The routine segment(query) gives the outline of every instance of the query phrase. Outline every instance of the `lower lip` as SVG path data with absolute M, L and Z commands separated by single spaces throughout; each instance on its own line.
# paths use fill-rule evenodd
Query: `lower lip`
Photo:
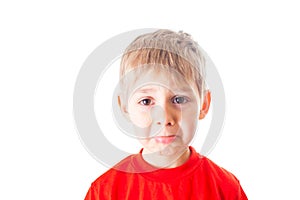
M 155 136 L 155 141 L 159 143 L 166 144 L 172 143 L 176 138 L 176 136 L 157 136 L 156 138 Z

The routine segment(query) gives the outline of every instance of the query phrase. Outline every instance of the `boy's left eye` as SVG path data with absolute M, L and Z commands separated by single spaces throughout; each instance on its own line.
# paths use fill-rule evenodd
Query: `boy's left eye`
M 172 101 L 173 103 L 178 104 L 183 104 L 188 102 L 188 99 L 185 97 L 181 96 L 177 96 L 173 98 Z

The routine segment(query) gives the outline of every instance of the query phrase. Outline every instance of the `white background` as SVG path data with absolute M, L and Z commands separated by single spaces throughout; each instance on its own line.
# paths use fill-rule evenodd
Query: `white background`
M 161 1 L 151 1 L 74 1 L 1 1 L 0 6 L 0 157 L 0 199 L 83 199 L 92 181 L 107 169 L 91 157 L 82 145 L 76 131 L 72 111 L 73 91 L 76 77 L 85 59 L 101 43 L 117 34 L 137 28 L 168 28 L 174 30 L 183 30 L 193 35 L 214 62 L 222 78 L 226 96 L 226 119 L 221 138 L 216 147 L 208 157 L 233 173 L 239 178 L 244 189 L 250 199 L 299 199 L 299 155 L 299 119 L 300 107 L 299 84 L 300 14 L 297 1 L 266 1 L 261 0 L 245 1 Z

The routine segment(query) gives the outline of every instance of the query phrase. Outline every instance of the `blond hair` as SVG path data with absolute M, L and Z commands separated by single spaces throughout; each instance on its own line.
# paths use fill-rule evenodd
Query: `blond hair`
M 177 33 L 170 30 L 162 29 L 151 33 L 147 33 L 136 38 L 127 48 L 122 56 L 120 70 L 120 79 L 126 75 L 129 71 L 145 65 L 151 66 L 156 65 L 167 66 L 173 70 L 177 71 L 180 74 L 190 83 L 195 82 L 201 99 L 202 99 L 204 90 L 206 89 L 205 82 L 205 59 L 203 54 L 200 49 L 199 45 L 192 39 L 190 35 L 181 31 Z

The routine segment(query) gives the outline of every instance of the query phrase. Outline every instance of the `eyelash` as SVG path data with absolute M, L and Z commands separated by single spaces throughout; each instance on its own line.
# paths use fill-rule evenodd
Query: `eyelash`
M 184 104 L 190 101 L 189 98 L 188 98 L 184 96 L 176 96 L 171 99 L 172 103 L 177 104 Z M 149 106 L 154 104 L 153 100 L 150 98 L 145 98 L 141 100 L 137 103 L 143 106 Z M 178 101 L 178 98 L 183 98 L 183 102 L 181 103 L 176 102 L 176 98 Z M 147 103 L 143 103 L 143 101 L 151 101 Z
M 176 104 L 184 104 L 190 101 L 189 100 L 187 97 L 183 96 L 176 96 L 172 98 L 172 102 Z M 183 101 L 185 102 L 179 103 L 175 102 L 176 100 L 176 98 L 183 98 Z
M 143 106 L 148 106 L 152 104 L 153 104 L 153 100 L 152 100 L 149 98 L 145 98 L 141 100 L 139 102 L 137 102 Z M 150 100 L 150 103 L 146 105 L 147 104 L 145 104 L 142 102 L 146 100 Z

